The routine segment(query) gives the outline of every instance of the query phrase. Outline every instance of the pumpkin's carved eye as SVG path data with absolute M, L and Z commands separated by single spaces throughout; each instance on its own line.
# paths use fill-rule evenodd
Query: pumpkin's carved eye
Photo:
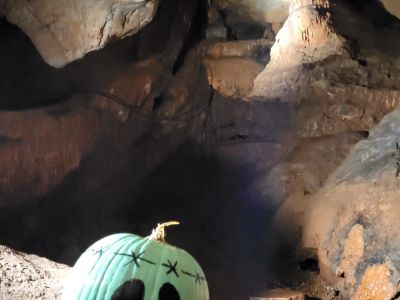
M 132 279 L 134 280 L 127 281 L 120 286 L 114 293 L 112 296 L 111 300 L 143 300 L 144 298 L 145 288 L 144 284 L 141 280 L 137 279 Z
M 164 283 L 159 292 L 159 300 L 180 300 L 180 297 L 178 292 L 174 286 L 172 284 L 168 283 Z

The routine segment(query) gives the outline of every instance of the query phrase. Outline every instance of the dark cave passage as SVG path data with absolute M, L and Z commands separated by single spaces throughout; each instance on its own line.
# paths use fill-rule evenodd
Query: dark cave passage
M 232 299 L 241 299 L 264 288 L 266 276 L 273 276 L 273 252 L 276 246 L 273 241 L 272 233 L 268 231 L 268 223 L 275 209 L 252 193 L 251 186 L 257 175 L 252 167 L 235 162 L 229 162 L 216 156 L 205 155 L 196 144 L 187 144 L 169 157 L 137 187 L 133 188 L 129 183 L 133 178 L 135 172 L 120 174 L 101 187 L 97 186 L 94 191 L 87 187 L 98 171 L 88 162 L 85 178 L 73 173 L 66 182 L 39 202 L 24 209 L 8 210 L 3 211 L 2 220 L 7 220 L 10 225 L 16 217 L 21 221 L 13 226 L 12 235 L 9 226 L 3 226 L 0 233 L 3 241 L 8 245 L 27 252 L 36 253 L 57 261 L 73 264 L 78 257 L 90 244 L 106 235 L 118 232 L 130 232 L 143 236 L 149 235 L 156 224 L 170 220 L 179 220 L 182 225 L 168 230 L 167 239 L 171 244 L 186 250 L 196 258 L 205 271 L 213 299 L 221 299 L 228 296 Z M 241 286 L 240 290 L 233 290 L 239 283 Z

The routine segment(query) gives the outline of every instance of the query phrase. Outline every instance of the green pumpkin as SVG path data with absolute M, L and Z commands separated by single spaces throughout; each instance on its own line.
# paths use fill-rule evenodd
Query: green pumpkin
M 158 226 L 151 236 L 143 238 L 136 235 L 125 233 L 110 235 L 98 241 L 88 248 L 80 257 L 73 268 L 64 288 L 62 300 L 110 300 L 118 289 L 128 282 L 135 279 L 144 284 L 144 295 L 143 300 L 158 300 L 161 288 L 167 283 L 171 284 L 177 291 L 181 300 L 209 300 L 208 286 L 202 269 L 193 257 L 185 251 L 165 243 L 164 238 L 164 226 L 177 224 L 173 222 L 169 222 Z

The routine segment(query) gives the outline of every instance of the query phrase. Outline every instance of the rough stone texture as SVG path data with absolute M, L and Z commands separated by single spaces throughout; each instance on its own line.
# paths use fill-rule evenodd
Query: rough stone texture
M 225 58 L 252 58 L 257 61 L 264 61 L 266 64 L 269 60 L 270 49 L 273 45 L 273 41 L 266 39 L 259 39 L 257 40 L 246 40 L 232 41 L 211 43 L 206 49 L 205 53 L 208 58 L 216 59 Z
M 262 177 L 256 182 L 255 187 L 265 198 L 276 203 L 282 203 L 274 216 L 273 222 L 275 230 L 281 234 L 281 238 L 284 242 L 289 244 L 299 240 L 301 237 L 302 227 L 307 218 L 307 213 L 312 203 L 312 198 L 319 190 L 323 186 L 330 175 L 350 152 L 354 144 L 365 137 L 362 133 L 356 132 L 345 132 L 340 134 L 318 138 L 304 139 L 300 139 L 295 146 L 290 152 L 283 163 L 278 164 L 273 167 L 266 176 Z
M 27 300 L 40 299 L 51 300 L 60 299 L 64 279 L 68 276 L 69 267 L 65 265 L 53 262 L 47 259 L 32 255 L 27 254 L 13 250 L 4 246 L 0 246 L 0 299 L 5 300 Z
M 250 296 L 250 300 L 303 300 L 305 299 L 305 295 L 303 292 L 299 292 L 282 289 L 274 289 L 276 290 L 271 290 L 264 293 L 259 296 L 251 297 Z
M 312 200 L 304 232 L 303 242 L 305 247 L 318 248 L 318 257 L 322 274 L 328 278 L 339 281 L 338 285 L 346 294 L 356 299 L 391 299 L 398 291 L 400 260 L 397 250 L 400 246 L 398 228 L 394 224 L 398 223 L 400 207 L 399 202 L 398 178 L 395 177 L 396 167 L 396 161 L 393 157 L 396 143 L 400 138 L 400 111 L 396 110 L 384 118 L 381 123 L 372 130 L 368 139 L 359 142 L 350 155 L 330 177 L 323 189 L 319 191 Z M 361 238 L 361 232 L 358 238 L 353 236 L 355 228 L 363 228 L 363 241 L 356 242 L 357 246 L 352 249 L 353 263 L 348 264 L 351 239 L 355 241 Z
M 95 1 L 91 0 L 87 1 L 76 0 L 72 1 L 51 1 L 3 0 L 0 4 L 0 12 L 6 16 L 8 21 L 18 26 L 28 35 L 39 52 L 47 63 L 55 67 L 61 67 L 84 56 L 88 52 L 102 48 L 113 38 L 122 38 L 136 33 L 152 20 L 157 8 L 158 0 L 139 0 L 117 1 L 109 0 Z
M 207 70 L 209 81 L 213 88 L 221 94 L 227 97 L 246 98 L 248 94 L 252 91 L 254 79 L 263 69 L 269 58 L 270 49 L 272 45 L 272 41 L 265 39 L 249 40 L 209 43 L 205 45 L 202 51 L 205 55 L 203 62 Z
M 395 0 L 380 0 L 383 4 L 386 9 L 392 14 L 398 18 L 400 18 L 400 2 L 399 2 Z
M 211 84 L 218 92 L 227 97 L 236 97 L 245 98 L 252 90 L 253 86 L 253 82 L 256 77 L 263 69 L 263 65 L 257 63 L 250 59 L 238 58 L 233 58 L 229 59 L 222 59 L 214 60 L 206 59 L 202 62 L 208 67 L 208 76 Z
M 311 0 L 307 1 L 295 1 L 291 4 L 289 16 L 284 25 L 276 37 L 276 41 L 271 50 L 271 59 L 263 72 L 256 78 L 251 96 L 272 99 L 287 100 L 293 98 L 293 94 L 297 92 L 304 83 L 302 65 L 320 61 L 334 54 L 341 55 L 345 53 L 343 47 L 344 39 L 337 35 L 330 26 L 330 16 L 326 9 L 330 6 L 330 1 L 324 1 Z
M 163 63 L 154 58 L 141 61 L 135 64 L 130 64 L 122 73 L 111 71 L 111 80 L 102 83 L 101 88 L 97 87 L 71 97 L 57 105 L 20 111 L 0 111 L 0 201 L 0 206 L 14 205 L 45 195 L 60 183 L 69 174 L 80 167 L 82 162 L 106 139 L 121 139 L 116 148 L 124 148 L 153 127 L 148 124 L 162 116 L 150 115 L 155 99 L 171 78 L 165 70 L 165 65 L 175 61 L 191 23 L 192 16 L 197 3 L 187 2 L 178 3 L 181 16 L 172 22 L 167 19 L 168 25 L 181 28 L 174 31 L 174 38 L 166 46 L 167 55 L 165 55 Z M 184 95 L 175 95 L 179 99 L 172 105 L 177 111 L 171 112 L 170 119 L 174 113 L 179 118 L 181 106 L 185 106 L 188 96 L 187 82 L 181 86 L 185 91 Z M 158 133 L 160 135 L 182 125 L 175 120 Z M 108 64 L 104 63 L 100 72 L 104 73 L 108 72 Z M 169 150 L 159 156 L 167 155 Z M 159 161 L 155 156 L 153 162 Z M 208 94 L 208 86 L 204 85 Z M 128 133 L 128 137 L 122 136 Z M 173 142 L 179 143 L 179 139 Z M 207 101 L 207 96 L 203 98 Z
M 108 99 L 102 104 L 95 101 L 87 107 L 82 96 L 75 99 L 64 105 L 53 108 L 40 109 L 23 112 L 0 112 L 0 159 L 2 168 L 0 170 L 0 206 L 15 204 L 29 195 L 34 196 L 44 195 L 53 188 L 70 172 L 79 167 L 81 162 L 91 150 L 100 135 L 104 135 L 112 130 L 111 125 L 123 108 L 114 108 L 115 117 L 107 113 L 107 110 L 112 110 L 115 104 Z

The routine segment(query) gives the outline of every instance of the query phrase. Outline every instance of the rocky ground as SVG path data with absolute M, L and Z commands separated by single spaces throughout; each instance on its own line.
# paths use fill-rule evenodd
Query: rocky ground
M 40 299 L 60 299 L 63 283 L 68 274 L 69 267 L 65 265 L 55 263 L 44 258 L 19 252 L 0 245 L 0 271 L 1 275 L 0 288 L 0 299 L 7 300 Z

